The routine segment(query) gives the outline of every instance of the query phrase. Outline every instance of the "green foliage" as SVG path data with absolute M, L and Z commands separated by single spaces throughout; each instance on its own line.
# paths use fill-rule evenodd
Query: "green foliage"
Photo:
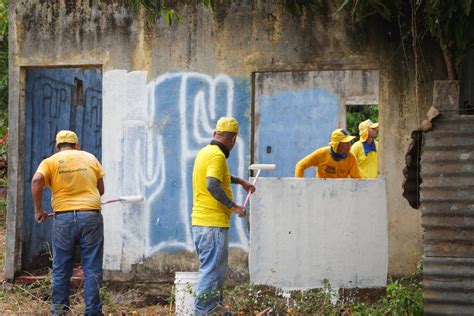
M 353 307 L 353 311 L 358 315 L 423 315 L 423 289 L 417 275 L 413 275 L 397 280 L 390 280 L 386 288 L 386 295 L 380 299 L 378 303 L 374 306 L 369 306 L 365 304 L 355 304 Z
M 425 21 L 432 36 L 438 39 L 442 49 L 449 49 L 455 51 L 455 65 L 459 66 L 469 49 L 474 47 L 474 41 L 469 39 L 469 29 L 473 22 L 472 12 L 473 12 L 472 0 L 447 1 L 441 0 L 428 0 L 425 6 L 424 11 L 426 17 Z
M 4 198 L 0 198 L 0 228 L 4 228 L 6 223 L 7 202 L 7 199 Z
M 324 280 L 324 287 L 321 289 L 305 291 L 296 291 L 286 294 L 270 287 L 245 284 L 226 289 L 224 293 L 225 302 L 230 312 L 242 314 L 251 314 L 271 308 L 271 314 L 307 315 L 311 314 L 326 315 L 365 315 L 369 316 L 396 315 L 423 315 L 423 291 L 420 281 L 420 271 L 417 274 L 396 280 L 390 280 L 386 288 L 386 294 L 379 299 L 375 298 L 372 302 L 361 303 L 359 297 L 350 295 L 347 297 L 339 296 L 339 290 L 332 289 L 328 280 Z
M 473 9 L 472 0 L 460 0 L 456 1 L 436 0 L 412 0 L 408 1 L 396 0 L 339 0 L 343 2 L 336 11 L 336 15 L 343 11 L 349 11 L 353 19 L 357 23 L 361 23 L 368 17 L 374 15 L 380 16 L 386 20 L 398 24 L 403 41 L 405 31 L 416 42 L 423 39 L 427 31 L 439 42 L 441 49 L 445 55 L 445 60 L 448 71 L 448 75 L 449 79 L 455 79 L 456 73 L 450 73 L 450 65 L 458 66 L 462 63 L 467 53 L 474 45 L 474 41 L 469 38 L 469 31 L 474 22 L 472 15 Z
M 116 310 L 116 306 L 113 301 L 110 295 L 108 294 L 107 289 L 106 287 L 101 287 L 99 291 L 99 294 L 100 298 L 104 305 L 106 305 L 110 310 L 110 312 L 115 312 Z
M 392 281 L 387 285 L 387 294 L 382 300 L 384 307 L 384 312 L 390 314 L 395 314 L 400 315 L 404 314 L 415 315 L 423 315 L 423 288 L 418 284 L 411 284 L 413 283 L 404 284 L 405 279 Z
M 315 14 L 319 10 L 323 10 L 327 9 L 327 2 L 324 0 L 282 0 L 282 4 L 283 8 L 289 12 L 294 16 L 298 17 L 303 15 L 306 12 L 311 15 Z
M 379 112 L 378 105 L 360 105 L 356 106 L 348 106 L 347 110 L 346 119 L 347 117 L 346 124 L 346 130 L 352 135 L 356 136 L 359 134 L 358 125 L 365 120 L 370 119 L 373 123 L 378 122 L 378 114 Z
M 252 314 L 256 311 L 262 311 L 269 307 L 276 311 L 286 311 L 286 300 L 283 298 L 278 296 L 273 290 L 263 286 L 259 286 L 252 284 L 241 284 L 243 285 L 238 285 L 233 288 L 227 289 L 224 292 L 225 303 L 232 312 L 237 312 L 247 314 Z
M 317 311 L 328 313 L 335 309 L 334 308 L 332 301 L 337 292 L 336 290 L 332 290 L 328 279 L 324 279 L 324 288 L 321 290 L 317 290 L 297 292 L 292 296 L 293 300 L 294 311 L 298 313 L 307 314 Z
M 367 18 L 371 16 L 378 15 L 388 21 L 393 21 L 398 15 L 403 2 L 400 0 L 390 0 L 386 1 L 380 0 L 342 0 L 338 8 L 336 9 L 335 14 L 339 14 L 343 11 L 350 11 L 352 17 L 354 22 L 359 23 L 363 22 Z
M 173 9 L 161 1 L 151 0 L 126 0 L 127 3 L 132 6 L 135 10 L 139 10 L 140 6 L 144 8 L 148 17 L 150 21 L 155 21 L 164 16 L 167 25 L 171 25 L 174 23 L 181 21 L 181 16 Z

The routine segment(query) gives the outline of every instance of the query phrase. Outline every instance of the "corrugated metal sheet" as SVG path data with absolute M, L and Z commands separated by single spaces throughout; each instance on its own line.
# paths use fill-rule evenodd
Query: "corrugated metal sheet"
M 474 258 L 468 258 L 429 257 L 425 257 L 424 264 L 424 298 L 425 304 L 424 308 L 425 314 L 438 314 L 472 315 L 474 306 Z
M 422 215 L 422 225 L 424 229 L 424 284 L 425 314 L 474 314 L 474 116 L 462 116 L 449 112 L 445 112 L 436 119 L 433 125 L 433 130 L 424 134 L 424 140 L 421 158 L 421 177 L 422 181 L 420 196 Z

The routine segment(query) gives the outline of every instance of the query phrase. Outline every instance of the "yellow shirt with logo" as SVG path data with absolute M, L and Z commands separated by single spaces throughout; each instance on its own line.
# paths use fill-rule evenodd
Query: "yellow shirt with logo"
M 94 155 L 84 151 L 76 150 L 65 150 L 55 154 L 48 158 L 43 160 L 36 171 L 43 175 L 46 186 L 51 188 L 52 192 L 52 207 L 55 212 L 74 210 L 94 210 L 101 209 L 101 204 L 100 195 L 97 186 L 97 181 L 105 175 L 101 165 Z
M 195 226 L 226 227 L 230 227 L 231 210 L 214 198 L 207 189 L 206 178 L 211 177 L 218 179 L 228 197 L 233 201 L 233 196 L 231 188 L 231 176 L 227 164 L 225 155 L 217 145 L 208 145 L 200 150 L 195 160 L 192 179 L 193 191 L 192 225 Z
M 349 152 L 347 158 L 337 161 L 333 159 L 330 153 L 330 146 L 326 146 L 318 149 L 298 162 L 295 169 L 295 177 L 304 177 L 304 170 L 311 167 L 317 167 L 317 177 L 320 178 L 361 178 L 361 177 L 355 156 Z
M 362 178 L 378 178 L 378 143 L 379 142 L 375 141 L 376 151 L 377 152 L 371 151 L 366 156 L 365 154 L 363 145 L 361 141 L 357 141 L 351 148 L 351 151 L 355 156 L 357 160 L 359 168 Z

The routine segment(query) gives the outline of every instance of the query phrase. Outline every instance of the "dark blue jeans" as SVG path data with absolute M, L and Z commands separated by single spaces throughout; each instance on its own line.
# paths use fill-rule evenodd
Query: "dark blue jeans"
M 199 273 L 199 279 L 195 302 L 195 315 L 208 315 L 218 304 L 222 302 L 222 293 L 228 260 L 229 232 L 228 228 L 215 227 L 193 226 L 192 230 L 195 247 L 200 262 Z
M 70 280 L 73 270 L 74 258 L 76 246 L 80 248 L 82 266 L 84 274 L 84 295 L 85 315 L 102 315 L 102 304 L 99 293 L 101 287 L 102 279 L 103 245 L 104 240 L 103 235 L 103 219 L 101 214 L 97 212 L 85 211 L 78 212 L 56 213 L 53 220 L 52 239 L 53 261 L 52 290 L 52 308 L 51 310 L 53 315 L 62 314 L 69 309 Z

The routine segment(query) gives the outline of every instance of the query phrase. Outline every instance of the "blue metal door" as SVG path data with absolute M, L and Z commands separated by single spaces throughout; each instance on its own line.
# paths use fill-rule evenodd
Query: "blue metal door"
M 51 221 L 41 224 L 36 223 L 34 217 L 34 207 L 31 192 L 31 180 L 40 162 L 55 153 L 55 136 L 58 131 L 64 129 L 74 130 L 78 135 L 81 148 L 93 154 L 100 160 L 101 156 L 102 97 L 102 74 L 100 69 L 90 68 L 83 69 L 77 68 L 59 68 L 55 69 L 28 69 L 26 76 L 24 154 L 24 196 L 22 258 L 22 268 L 32 268 L 42 261 L 35 260 L 38 256 L 49 253 L 51 237 Z M 51 194 L 48 188 L 44 193 L 43 205 L 46 211 L 51 211 Z

